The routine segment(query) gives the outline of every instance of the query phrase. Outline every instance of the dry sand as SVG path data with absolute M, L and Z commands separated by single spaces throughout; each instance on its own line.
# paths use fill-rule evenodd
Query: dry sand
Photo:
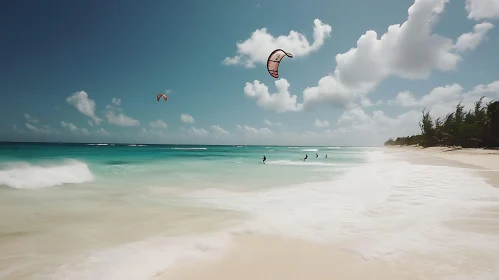
M 461 273 L 476 271 L 477 267 L 494 267 L 495 259 L 489 259 L 481 252 L 463 252 L 462 258 L 449 258 L 444 255 L 414 255 L 403 260 L 372 260 L 368 261 L 353 253 L 343 251 L 333 247 L 314 243 L 303 240 L 295 240 L 274 236 L 262 236 L 241 235 L 233 237 L 234 245 L 222 259 L 199 263 L 186 263 L 157 276 L 156 280 L 266 280 L 329 280 L 333 279 L 352 280 L 362 279 L 376 280 L 447 279 L 446 276 L 463 276 L 459 275 L 446 274 L 442 271 L 430 265 L 424 265 L 425 260 L 446 260 L 441 263 L 453 264 L 460 267 Z M 424 149 L 416 147 L 381 147 L 377 149 L 414 164 L 435 165 L 441 165 L 475 169 L 478 175 L 487 178 L 490 184 L 499 186 L 499 173 L 492 170 L 499 170 L 499 151 L 489 151 L 473 149 L 452 150 L 447 148 L 432 148 Z M 499 234 L 499 224 L 492 225 L 486 224 L 471 224 L 465 222 L 448 226 L 465 227 L 469 230 L 483 230 Z
M 234 236 L 235 245 L 222 260 L 210 262 L 186 264 L 178 267 L 157 277 L 157 280 L 236 280 L 329 280 L 334 279 L 351 280 L 363 279 L 378 280 L 395 280 L 438 279 L 437 274 L 423 268 L 401 263 L 381 261 L 366 261 L 355 254 L 339 250 L 333 247 L 312 243 L 302 240 L 290 239 L 274 236 Z
M 499 187 L 499 150 L 469 149 L 438 147 L 424 148 L 412 146 L 390 146 L 386 147 L 381 147 L 377 149 L 412 163 L 417 164 L 448 166 L 458 167 L 476 170 L 477 175 L 486 178 L 488 183 L 493 186 Z

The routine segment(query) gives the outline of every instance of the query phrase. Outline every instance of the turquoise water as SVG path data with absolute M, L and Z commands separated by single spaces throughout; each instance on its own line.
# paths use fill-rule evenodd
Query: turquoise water
M 352 167 L 365 162 L 365 148 L 325 147 L 216 146 L 143 145 L 14 143 L 0 143 L 0 279 L 33 279 L 35 274 L 40 279 L 144 279 L 171 266 L 173 260 L 188 254 L 198 255 L 197 241 L 199 234 L 224 231 L 247 220 L 249 216 L 244 212 L 218 208 L 198 201 L 200 191 L 202 196 L 225 192 L 245 194 L 264 192 L 312 182 L 328 182 Z M 215 238 L 201 241 L 208 246 L 214 246 L 220 242 Z M 122 264 L 134 263 L 134 269 L 123 269 Z M 267 164 L 261 164 L 261 157 L 267 155 Z M 306 161 L 302 160 L 306 153 L 310 158 Z
M 415 165 L 403 160 L 404 153 L 388 154 L 376 148 L 338 147 L 130 145 L 60 144 L 8 144 L 0 144 L 0 279 L 131 280 L 157 280 L 156 276 L 180 265 L 223 256 L 231 246 L 231 238 L 235 235 L 270 235 L 303 239 L 309 242 L 325 243 L 355 254 L 365 260 L 390 261 L 396 259 L 411 265 L 414 271 L 446 267 L 458 276 L 469 275 L 468 279 L 496 279 L 498 274 L 499 236 L 491 226 L 496 225 L 499 206 L 499 192 L 469 170 L 443 166 Z M 264 153 L 267 157 L 267 165 L 259 162 Z M 310 158 L 306 161 L 302 160 L 306 153 Z
M 279 147 L 257 146 L 191 146 L 167 145 L 60 144 L 9 144 L 0 144 L 0 184 L 12 188 L 33 188 L 54 186 L 66 183 L 87 183 L 92 182 L 96 185 L 107 184 L 118 184 L 123 187 L 136 185 L 139 179 L 141 185 L 150 184 L 176 188 L 237 187 L 250 188 L 272 187 L 315 180 L 323 180 L 332 177 L 335 171 L 341 172 L 342 168 L 363 162 L 358 148 L 318 147 Z M 42 187 L 31 181 L 28 175 L 34 172 L 39 176 L 52 171 L 58 173 L 50 175 L 53 181 L 46 179 Z M 264 153 L 267 157 L 267 164 L 260 164 Z M 306 155 L 310 156 L 307 161 L 300 160 Z M 60 170 L 64 165 L 68 168 Z M 320 157 L 315 158 L 316 152 Z

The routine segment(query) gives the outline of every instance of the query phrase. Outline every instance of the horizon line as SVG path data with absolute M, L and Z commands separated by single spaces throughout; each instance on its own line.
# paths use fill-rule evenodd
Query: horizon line
M 0 144 L 10 143 L 11 144 L 101 144 L 135 145 L 155 145 L 186 146 L 270 146 L 295 147 L 293 146 L 300 147 L 381 147 L 384 145 L 374 146 L 368 146 L 370 145 L 362 146 L 354 146 L 348 145 L 350 146 L 340 145 L 286 145 L 278 144 L 280 145 L 274 144 L 170 144 L 164 144 L 142 143 L 138 143 L 132 142 L 134 143 L 112 142 L 63 142 L 41 141 L 0 141 Z

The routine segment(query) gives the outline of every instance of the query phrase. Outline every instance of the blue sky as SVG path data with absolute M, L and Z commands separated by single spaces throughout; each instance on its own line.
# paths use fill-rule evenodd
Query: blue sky
M 13 1 L 4 3 L 0 15 L 2 42 L 0 56 L 0 92 L 1 96 L 0 141 L 40 141 L 219 144 L 350 145 L 379 145 L 389 138 L 418 132 L 417 120 L 423 107 L 430 108 L 435 115 L 445 114 L 461 100 L 467 107 L 483 95 L 491 99 L 499 99 L 499 32 L 495 26 L 499 17 L 499 4 L 497 0 L 446 1 L 442 0 L 329 1 L 321 0 L 297 1 L 146 1 L 64 1 Z M 279 68 L 280 78 L 275 80 L 268 74 L 265 63 L 269 53 L 279 47 L 294 54 L 294 58 L 284 58 Z M 155 100 L 157 93 L 168 93 L 168 102 Z

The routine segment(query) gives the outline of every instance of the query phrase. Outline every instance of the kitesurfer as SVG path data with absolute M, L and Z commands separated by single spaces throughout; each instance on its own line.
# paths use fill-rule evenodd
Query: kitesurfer
M 264 154 L 263 156 L 263 161 L 264 165 L 266 161 L 266 156 Z
M 327 158 L 327 154 L 326 153 L 325 158 Z
M 316 152 L 316 158 L 318 158 L 318 154 Z
M 307 153 L 304 159 L 303 158 L 304 162 L 308 157 L 308 155 Z

